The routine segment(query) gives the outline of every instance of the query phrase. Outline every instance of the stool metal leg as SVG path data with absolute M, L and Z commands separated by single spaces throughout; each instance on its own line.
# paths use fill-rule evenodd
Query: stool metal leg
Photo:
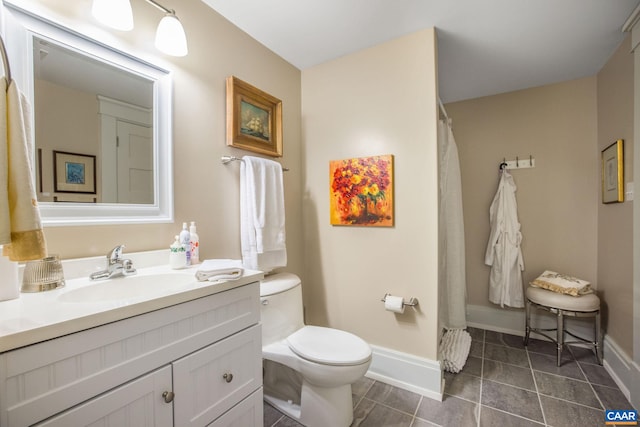
M 524 346 L 528 346 L 528 344 L 530 333 L 530 324 L 531 306 L 531 302 L 527 299 L 525 306 L 525 327 Z
M 558 308 L 557 317 L 557 366 L 559 367 L 561 363 L 561 355 L 562 351 L 564 334 L 563 311 Z
M 601 326 L 601 315 L 599 310 L 595 317 L 595 343 L 596 356 L 599 364 L 602 365 L 603 363 L 603 349 L 602 345 Z

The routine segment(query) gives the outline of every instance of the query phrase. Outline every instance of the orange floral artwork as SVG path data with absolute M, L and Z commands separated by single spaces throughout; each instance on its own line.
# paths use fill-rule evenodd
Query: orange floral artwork
M 393 179 L 393 155 L 377 156 L 330 161 L 330 216 L 332 225 L 374 226 L 389 227 L 394 226 Z

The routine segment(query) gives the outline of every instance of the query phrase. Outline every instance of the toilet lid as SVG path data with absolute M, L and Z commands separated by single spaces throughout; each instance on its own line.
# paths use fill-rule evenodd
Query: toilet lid
M 355 365 L 363 363 L 369 360 L 371 356 L 371 348 L 366 342 L 357 336 L 347 332 L 330 328 L 319 327 L 315 326 L 306 326 L 291 334 L 286 340 L 291 350 L 299 356 L 305 359 L 318 363 L 330 365 Z

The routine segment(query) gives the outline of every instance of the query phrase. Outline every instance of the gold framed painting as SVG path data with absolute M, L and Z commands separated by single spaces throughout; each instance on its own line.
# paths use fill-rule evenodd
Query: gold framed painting
M 624 152 L 623 148 L 624 142 L 621 138 L 606 148 L 602 152 L 602 202 L 606 204 L 611 203 L 624 202 Z
M 282 129 L 282 101 L 234 76 L 229 76 L 226 81 L 227 121 L 227 145 L 246 150 L 275 157 L 281 157 L 283 152 Z
M 368 226 L 381 227 L 392 227 L 394 223 L 393 159 L 393 154 L 377 156 L 330 161 L 330 220 L 332 225 Z

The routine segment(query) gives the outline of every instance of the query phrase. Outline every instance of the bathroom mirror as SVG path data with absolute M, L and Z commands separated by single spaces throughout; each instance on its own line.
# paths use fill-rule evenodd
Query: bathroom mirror
M 72 225 L 173 222 L 171 106 L 171 75 L 166 69 L 109 47 L 28 11 L 9 4 L 5 10 L 7 17 L 5 40 L 14 78 L 31 103 L 33 143 L 34 147 L 35 185 L 44 225 Z

